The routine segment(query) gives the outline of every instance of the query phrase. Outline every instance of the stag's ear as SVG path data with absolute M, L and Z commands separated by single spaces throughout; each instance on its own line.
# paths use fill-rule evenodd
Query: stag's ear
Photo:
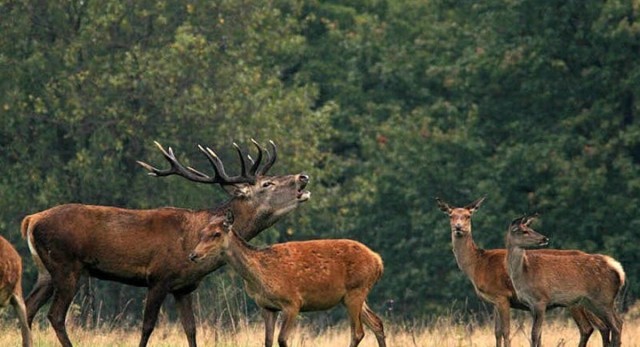
M 437 203 L 438 208 L 442 211 L 447 214 L 450 214 L 451 210 L 451 208 L 448 204 L 436 197 L 435 199 Z
M 238 183 L 240 184 L 221 185 L 222 188 L 230 195 L 234 197 L 242 198 L 247 197 L 250 195 L 250 188 L 247 184 L 243 183 Z
M 225 218 L 224 222 L 226 226 L 230 227 L 233 224 L 234 220 L 234 215 L 231 209 L 227 209 L 225 213 Z
M 465 209 L 469 210 L 472 214 L 477 210 L 478 210 L 480 206 L 485 199 L 487 197 L 482 197 L 478 199 L 465 207 Z

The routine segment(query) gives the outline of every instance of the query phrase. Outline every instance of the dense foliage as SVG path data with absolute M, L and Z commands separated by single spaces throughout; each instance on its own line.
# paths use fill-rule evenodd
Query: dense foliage
M 25 258 L 25 290 L 31 289 L 36 273 L 18 229 L 22 216 L 62 203 L 75 202 L 145 208 L 169 205 L 204 209 L 224 200 L 224 194 L 177 178 L 150 179 L 134 161 L 163 162 L 152 141 L 172 146 L 181 158 L 201 168 L 207 164 L 195 144 L 211 145 L 233 164 L 232 141 L 247 145 L 250 138 L 275 140 L 281 152 L 274 173 L 308 172 L 312 177 L 312 201 L 253 241 L 260 244 L 296 239 L 344 237 L 360 240 L 384 256 L 386 273 L 370 297 L 371 306 L 401 320 L 442 313 L 463 302 L 472 311 L 483 307 L 452 257 L 446 216 L 435 208 L 435 195 L 459 206 L 485 194 L 488 199 L 473 220 L 477 244 L 487 248 L 502 247 L 506 224 L 519 213 L 537 211 L 543 215 L 535 228 L 550 237 L 555 248 L 575 248 L 614 255 L 625 267 L 629 280 L 625 302 L 633 302 L 638 294 L 640 241 L 634 229 L 640 225 L 640 126 L 638 98 L 640 91 L 640 30 L 638 1 L 420 1 L 398 0 L 309 1 L 112 1 L 4 1 L 0 1 L 0 171 L 0 233 L 15 244 Z M 141 298 L 140 292 L 130 286 L 90 282 L 75 301 L 101 308 L 103 316 L 140 315 L 140 305 L 130 307 L 129 297 Z M 236 284 L 234 278 L 215 273 L 200 287 L 201 301 L 219 302 L 220 291 Z M 82 303 L 81 314 L 91 316 Z

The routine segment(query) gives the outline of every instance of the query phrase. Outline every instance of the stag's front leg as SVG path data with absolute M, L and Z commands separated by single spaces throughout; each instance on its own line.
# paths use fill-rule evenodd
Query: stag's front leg
M 151 285 L 147 293 L 145 307 L 143 317 L 143 326 L 141 339 L 139 345 L 140 347 L 144 347 L 147 345 L 149 338 L 155 327 L 157 320 L 159 311 L 163 302 L 169 292 L 164 285 Z
M 192 290 L 180 293 L 176 292 L 173 293 L 176 303 L 176 304 L 183 328 L 188 340 L 189 347 L 196 347 L 196 327 L 194 314 L 193 309 Z

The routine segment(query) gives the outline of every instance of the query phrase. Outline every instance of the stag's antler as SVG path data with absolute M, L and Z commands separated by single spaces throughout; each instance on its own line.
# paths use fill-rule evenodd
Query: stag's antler
M 274 153 L 272 158 L 267 150 L 268 161 L 261 169 L 259 169 L 263 150 L 257 142 L 252 139 L 252 142 L 258 150 L 257 160 L 253 161 L 250 156 L 245 154 L 235 142 L 233 145 L 237 150 L 241 163 L 241 171 L 240 175 L 234 176 L 229 176 L 226 172 L 222 162 L 215 152 L 208 147 L 197 146 L 203 152 L 214 169 L 215 175 L 212 177 L 197 170 L 191 167 L 186 167 L 179 162 L 175 156 L 171 147 L 166 150 L 158 142 L 154 141 L 155 145 L 159 148 L 165 158 L 171 165 L 169 169 L 161 170 L 146 163 L 141 161 L 136 162 L 149 171 L 149 175 L 159 177 L 173 175 L 178 175 L 186 178 L 191 181 L 202 183 L 214 184 L 217 183 L 223 185 L 229 184 L 244 183 L 254 184 L 258 175 L 264 175 L 268 171 L 275 161 L 276 157 L 276 148 L 274 143 L 270 141 Z M 247 158 L 252 164 L 247 173 Z

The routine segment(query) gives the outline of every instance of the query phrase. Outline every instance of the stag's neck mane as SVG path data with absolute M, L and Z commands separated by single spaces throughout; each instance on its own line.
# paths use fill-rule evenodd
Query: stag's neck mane
M 453 251 L 459 268 L 469 277 L 473 278 L 475 272 L 475 268 L 479 258 L 483 250 L 478 248 L 475 243 L 471 234 L 470 233 L 465 236 L 459 237 L 452 236 Z
M 227 209 L 231 209 L 233 213 L 235 221 L 234 224 L 234 231 L 243 239 L 250 240 L 256 236 L 262 231 L 274 224 L 269 222 L 267 216 L 264 215 L 258 212 L 257 207 L 252 205 L 250 201 L 246 199 L 233 198 L 208 211 L 212 214 L 224 213 Z

